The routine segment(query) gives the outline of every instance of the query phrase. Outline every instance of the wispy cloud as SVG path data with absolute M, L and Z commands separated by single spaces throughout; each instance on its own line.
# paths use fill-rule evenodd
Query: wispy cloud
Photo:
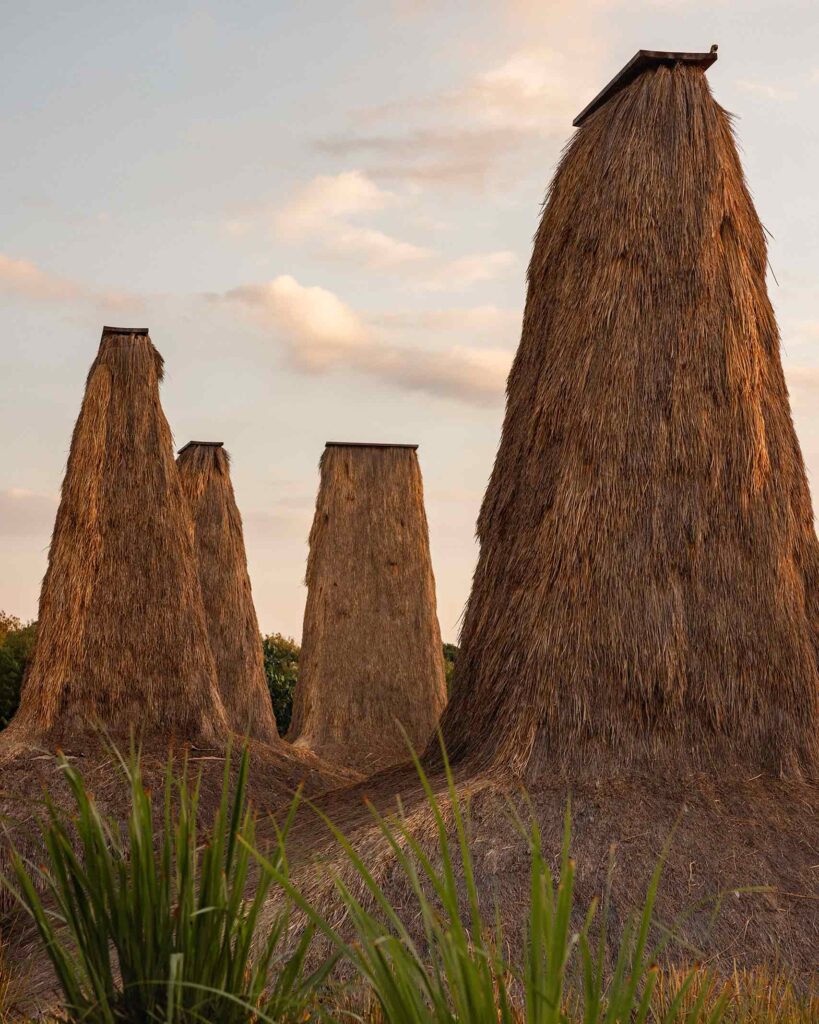
M 288 275 L 263 284 L 242 286 L 215 298 L 240 304 L 265 328 L 272 331 L 294 367 L 304 372 L 320 374 L 341 370 L 349 370 L 367 375 L 404 390 L 423 392 L 479 405 L 493 404 L 501 399 L 512 355 L 508 350 L 457 346 L 442 351 L 418 348 L 395 343 L 367 322 L 333 293 L 323 288 L 304 286 Z
M 511 269 L 517 262 L 515 254 L 507 249 L 493 252 L 473 254 L 455 259 L 444 264 L 435 275 L 424 284 L 427 289 L 433 291 L 459 291 L 478 283 L 490 280 Z
M 316 148 L 325 153 L 346 158 L 369 159 L 368 173 L 376 179 L 406 183 L 414 185 L 486 188 L 498 163 L 521 148 L 529 134 L 514 128 L 410 128 L 394 134 L 354 130 L 342 135 L 334 135 L 317 141 Z
M 107 290 L 95 290 L 73 280 L 45 271 L 32 262 L 24 259 L 16 259 L 0 253 L 0 291 L 39 303 L 70 304 L 81 302 L 90 302 L 96 305 L 114 309 L 138 307 L 143 301 L 134 295 Z
M 23 536 L 48 536 L 53 526 L 57 508 L 57 496 L 42 494 L 23 488 L 0 489 L 0 536 L 12 537 Z
M 231 302 L 238 302 L 259 316 L 263 322 L 276 328 L 294 365 L 307 372 L 320 373 L 343 360 L 351 358 L 357 349 L 366 348 L 370 342 L 368 329 L 358 315 L 332 292 L 317 286 L 302 286 L 292 276 L 282 275 L 265 284 L 242 286 L 226 292 L 223 298 Z
M 428 310 L 401 310 L 375 313 L 367 317 L 368 322 L 376 326 L 399 331 L 414 331 L 457 332 L 460 336 L 501 337 L 505 342 L 516 341 L 520 331 L 521 313 L 519 309 L 506 309 L 491 305 Z
M 340 156 L 370 158 L 369 173 L 373 178 L 429 184 L 485 187 L 499 167 L 535 137 L 561 139 L 568 135 L 581 97 L 592 96 L 596 79 L 589 60 L 577 61 L 570 52 L 535 46 L 511 52 L 504 60 L 476 74 L 461 85 L 431 94 L 398 99 L 360 111 L 347 133 L 317 140 L 319 150 Z M 404 126 L 397 131 L 391 127 L 397 120 Z M 385 127 L 381 132 L 372 129 L 377 125 Z
M 428 249 L 394 237 L 381 230 L 354 222 L 363 215 L 372 215 L 399 204 L 401 200 L 393 193 L 381 188 L 365 174 L 356 169 L 333 175 L 319 175 L 304 185 L 273 217 L 278 234 L 287 240 L 308 242 L 325 255 L 375 267 L 386 267 L 421 262 L 430 258 L 432 254 Z
M 322 229 L 328 219 L 335 220 L 353 215 L 381 210 L 398 202 L 398 197 L 393 193 L 381 188 L 359 170 L 352 170 L 333 175 L 319 175 L 300 188 L 278 213 L 276 219 L 281 234 L 293 237 L 299 237 Z
M 327 257 L 384 269 L 400 267 L 404 272 L 410 272 L 421 287 L 436 291 L 461 290 L 499 276 L 516 262 L 514 254 L 508 251 L 470 254 L 448 260 L 434 250 L 393 236 L 375 226 L 355 222 L 355 218 L 374 216 L 387 209 L 410 202 L 409 198 L 379 187 L 370 177 L 358 169 L 333 175 L 320 175 L 303 185 L 274 216 L 277 232 L 288 241 L 303 243 Z
M 326 254 L 336 257 L 353 260 L 375 267 L 403 266 L 407 264 L 420 264 L 434 256 L 431 250 L 396 238 L 376 229 L 353 226 L 344 226 L 328 234 L 323 247 Z
M 790 101 L 797 98 L 797 93 L 792 89 L 778 84 L 743 78 L 736 81 L 737 86 L 744 91 L 754 95 L 779 102 Z

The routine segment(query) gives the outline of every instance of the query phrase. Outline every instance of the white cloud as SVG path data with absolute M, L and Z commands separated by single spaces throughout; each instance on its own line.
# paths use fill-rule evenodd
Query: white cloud
M 351 218 L 380 211 L 402 201 L 394 193 L 381 189 L 366 175 L 359 171 L 346 171 L 334 176 L 326 175 L 318 176 L 298 191 L 293 199 L 280 210 L 275 219 L 277 230 L 290 241 L 304 240 L 323 255 L 381 269 L 398 268 L 415 273 L 430 290 L 460 290 L 495 277 L 514 263 L 514 255 L 507 251 L 468 255 L 447 261 L 430 249 L 392 236 L 379 229 L 351 222 Z
M 489 304 L 480 306 L 430 310 L 416 310 L 388 312 L 371 314 L 367 319 L 371 324 L 397 330 L 432 330 L 438 332 L 456 332 L 462 336 L 466 333 L 479 336 L 500 337 L 508 341 L 515 340 L 520 331 L 521 311 L 516 309 L 505 309 Z
M 776 101 L 787 101 L 795 99 L 797 95 L 794 91 L 783 86 L 765 82 L 743 78 L 736 81 L 737 86 L 744 91 L 764 98 Z
M 224 299 L 241 303 L 261 316 L 263 322 L 276 326 L 294 364 L 309 372 L 321 372 L 344 358 L 348 358 L 355 349 L 368 343 L 368 331 L 361 319 L 333 293 L 320 287 L 301 286 L 292 276 L 282 275 L 265 284 L 238 287 L 226 293 Z
M 24 259 L 16 259 L 0 253 L 0 291 L 40 303 L 71 304 L 82 302 L 90 302 L 98 306 L 116 309 L 141 307 L 143 300 L 127 293 L 111 291 L 97 291 L 70 279 L 44 271 L 34 263 Z
M 345 258 L 359 258 L 367 265 L 385 267 L 429 260 L 433 255 L 430 250 L 395 238 L 375 229 L 346 226 L 340 226 L 329 232 L 324 247 L 325 252 Z
M 277 227 L 284 236 L 299 238 L 324 229 L 327 221 L 380 210 L 398 201 L 393 193 L 382 189 L 358 169 L 334 175 L 319 175 L 303 186 L 276 216 Z
M 15 259 L 0 253 L 0 287 L 8 293 L 16 294 L 43 301 L 69 301 L 80 296 L 82 291 L 76 283 L 43 271 L 32 262 L 21 259 Z
M 516 257 L 513 252 L 505 250 L 495 252 L 474 254 L 458 258 L 442 265 L 424 285 L 428 290 L 437 291 L 462 290 L 476 284 L 495 278 L 515 265 Z
M 323 151 L 343 156 L 365 155 L 375 161 L 367 170 L 371 177 L 407 182 L 485 188 L 503 164 L 520 155 L 525 147 L 531 155 L 533 140 L 549 140 L 551 144 L 570 136 L 572 118 L 601 87 L 596 48 L 590 44 L 581 47 L 582 60 L 569 47 L 557 49 L 543 46 L 521 48 L 508 53 L 504 59 L 467 79 L 463 84 L 426 95 L 396 99 L 359 112 L 355 126 L 345 134 L 319 140 L 317 146 Z M 383 125 L 383 131 L 373 131 L 375 125 Z
M 410 127 L 397 134 L 355 131 L 318 140 L 315 146 L 322 152 L 341 157 L 365 156 L 374 161 L 368 169 L 372 177 L 401 182 L 412 187 L 436 186 L 485 188 L 499 163 L 511 154 L 519 151 L 530 135 L 519 128 L 487 125 L 473 126 L 448 125 L 444 127 Z
M 398 195 L 378 187 L 367 175 L 355 169 L 334 175 L 318 175 L 297 191 L 293 198 L 274 216 L 277 232 L 285 239 L 296 241 L 306 240 L 326 256 L 348 260 L 369 266 L 384 267 L 397 266 L 429 259 L 432 254 L 428 249 L 395 238 L 380 230 L 349 222 L 362 215 L 377 213 L 400 202 Z
M 441 351 L 397 344 L 365 323 L 361 317 L 333 293 L 323 288 L 303 286 L 289 275 L 264 284 L 239 287 L 217 297 L 224 301 L 241 303 L 265 328 L 272 329 L 292 364 L 301 371 L 318 374 L 344 369 L 367 375 L 404 390 L 424 392 L 480 405 L 495 403 L 501 399 L 512 356 L 509 351 L 498 349 L 476 349 L 460 346 Z
M 41 494 L 28 489 L 16 487 L 0 491 L 0 536 L 48 536 L 53 526 L 57 508 L 57 498 L 51 495 Z
M 453 94 L 452 100 L 456 105 L 468 108 L 476 118 L 494 125 L 515 125 L 541 134 L 555 130 L 568 134 L 576 110 L 578 97 L 588 87 L 588 71 L 579 72 L 579 65 L 568 53 L 546 48 L 520 50 L 511 54 L 500 64 L 478 75 L 462 90 Z

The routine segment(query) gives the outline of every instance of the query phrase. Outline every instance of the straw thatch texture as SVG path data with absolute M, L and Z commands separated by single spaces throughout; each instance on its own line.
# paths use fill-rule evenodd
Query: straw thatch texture
M 365 771 L 407 758 L 407 743 L 401 728 L 416 749 L 422 749 L 431 735 L 446 699 L 442 652 L 420 469 L 415 451 L 410 447 L 327 446 L 320 462 L 321 481 L 310 539 L 306 581 L 308 586 L 298 684 L 289 736 L 330 760 Z
M 58 805 L 72 807 L 69 790 L 49 749 L 59 745 L 90 781 L 100 813 L 122 824 L 127 819 L 129 800 L 109 744 L 112 740 L 127 756 L 132 731 L 140 742 L 146 783 L 161 793 L 169 749 L 174 749 L 177 765 L 189 753 L 195 770 L 202 773 L 201 806 L 207 819 L 219 798 L 230 730 L 219 692 L 195 562 L 192 521 L 173 456 L 170 432 L 158 399 L 163 362 L 145 332 L 105 331 L 87 382 L 86 393 L 73 436 L 40 602 L 37 648 L 22 691 L 20 710 L 0 737 L 0 874 L 7 873 L 10 844 L 35 861 L 44 856 L 34 827 L 44 810 L 41 790 L 46 786 Z M 310 795 L 351 782 L 356 774 L 325 764 L 311 752 L 251 740 L 249 795 L 262 813 L 288 802 L 299 785 Z M 0 929 L 11 897 L 0 890 Z M 234 736 L 233 758 L 242 745 Z
M 211 743 L 226 738 L 227 725 L 217 686 L 196 571 L 189 514 L 174 461 L 171 434 L 158 397 L 164 362 L 146 334 L 108 332 L 103 334 L 99 352 L 89 372 L 84 400 L 74 431 L 40 599 L 37 646 L 22 691 L 19 711 L 0 743 L 7 749 L 14 744 L 65 742 L 99 723 L 113 736 L 128 737 L 131 730 Z
M 640 903 L 652 869 L 671 835 L 671 848 L 657 907 L 660 922 L 672 924 L 716 967 L 780 962 L 805 979 L 815 972 L 819 922 L 816 881 L 819 820 L 817 777 L 817 658 L 819 654 L 819 554 L 807 484 L 780 362 L 778 333 L 765 285 L 765 238 L 745 185 L 728 117 L 712 98 L 701 70 L 679 67 L 650 69 L 592 114 L 570 143 L 551 187 L 534 247 L 521 343 L 511 373 L 503 435 L 478 525 L 481 551 L 462 633 L 453 696 L 441 720 L 461 796 L 472 799 L 471 839 L 483 905 L 513 932 L 524 924 L 529 864 L 506 802 L 520 784 L 529 791 L 520 813 L 534 815 L 556 866 L 567 800 L 572 805 L 578 922 L 605 890 L 610 844 L 618 857 L 610 908 L 617 924 Z M 366 795 L 383 811 L 400 799 L 427 853 L 434 852 L 434 824 L 410 769 L 377 774 L 361 785 L 319 801 L 376 871 L 395 907 L 407 907 L 407 886 L 362 803 Z M 308 820 L 296 826 L 290 863 L 327 911 L 336 899 L 310 862 L 315 855 L 337 857 Z M 437 744 L 430 744 L 425 762 L 440 792 Z M 666 957 L 689 960 L 692 949 L 670 946 Z
M 652 872 L 670 840 L 654 921 L 674 931 L 676 938 L 661 955 L 661 964 L 679 965 L 701 957 L 716 971 L 730 976 L 735 966 L 776 966 L 805 983 L 815 979 L 819 920 L 816 880 L 817 819 L 819 803 L 815 786 L 765 776 L 727 779 L 702 773 L 658 774 L 628 771 L 571 783 L 544 775 L 539 786 L 522 795 L 512 775 L 470 773 L 464 763 L 455 773 L 459 800 L 469 819 L 468 832 L 484 921 L 500 921 L 509 950 L 522 949 L 530 896 L 530 863 L 526 840 L 518 824 L 536 818 L 553 872 L 558 873 L 567 800 L 571 800 L 573 831 L 571 849 L 576 868 L 575 926 L 580 926 L 593 900 L 602 905 L 608 894 L 610 935 L 617 937 L 631 912 L 641 907 Z M 316 807 L 336 821 L 383 888 L 417 942 L 424 943 L 422 924 L 408 881 L 364 804 L 369 799 L 384 813 L 395 812 L 395 795 L 401 796 L 401 812 L 426 854 L 440 865 L 435 823 L 413 770 L 400 767 L 374 776 L 357 786 L 318 798 Z M 308 896 L 343 929 L 347 926 L 332 879 L 339 874 L 374 915 L 382 913 L 319 822 L 309 818 L 297 822 L 289 843 L 291 876 Z M 445 782 L 436 773 L 429 779 L 450 822 Z M 663 937 L 659 928 L 652 932 L 651 945 Z M 450 826 L 451 849 L 457 848 L 457 836 Z M 611 856 L 615 870 L 609 885 Z M 463 913 L 469 914 L 464 892 Z
M 728 115 L 714 102 L 702 70 L 678 66 L 647 71 L 593 114 L 571 140 L 555 176 L 535 241 L 521 341 L 509 378 L 503 435 L 478 523 L 480 556 L 465 617 L 452 699 L 442 721 L 449 751 L 528 774 L 609 771 L 617 764 L 681 762 L 723 770 L 728 762 L 788 777 L 815 776 L 818 760 L 819 554 L 809 491 L 780 361 L 778 329 L 766 290 L 766 242 L 743 177 Z
M 180 477 L 194 523 L 196 560 L 211 648 L 215 661 L 220 693 L 230 727 L 237 733 L 275 744 L 279 739 L 265 675 L 260 633 L 252 596 L 240 513 L 236 503 L 230 476 L 228 452 L 220 445 L 192 443 L 181 450 L 177 460 Z

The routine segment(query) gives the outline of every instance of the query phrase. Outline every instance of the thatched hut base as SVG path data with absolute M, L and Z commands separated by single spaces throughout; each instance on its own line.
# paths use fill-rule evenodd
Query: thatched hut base
M 523 822 L 536 818 L 555 874 L 559 868 L 566 805 L 570 800 L 572 817 L 572 855 L 576 864 L 575 913 L 579 927 L 593 899 L 604 897 L 613 849 L 615 866 L 610 901 L 610 935 L 617 936 L 630 910 L 641 909 L 653 869 L 671 839 L 654 918 L 660 925 L 675 926 L 682 941 L 671 945 L 663 956 L 667 966 L 682 966 L 697 958 L 726 975 L 735 968 L 775 967 L 807 984 L 815 975 L 819 930 L 819 888 L 816 865 L 819 848 L 819 790 L 815 785 L 786 783 L 770 776 L 749 777 L 687 772 L 671 775 L 625 770 L 609 777 L 545 781 L 531 793 L 498 776 L 458 774 L 458 798 L 469 810 L 472 854 L 485 920 L 493 922 L 496 905 L 511 949 L 522 949 L 529 902 L 530 866 L 527 844 L 513 818 L 513 810 Z M 434 860 L 436 845 L 435 826 L 413 768 L 404 767 L 320 799 L 317 804 L 351 837 L 409 927 L 419 924 L 413 896 L 364 803 L 368 798 L 384 813 L 394 809 L 399 794 L 404 815 Z M 291 837 L 290 860 L 306 893 L 329 915 L 341 920 L 341 909 L 325 872 L 316 872 L 315 859 L 325 861 L 359 889 L 333 843 L 306 810 Z M 445 780 L 440 774 L 432 779 L 443 806 L 448 805 Z
M 5 873 L 11 843 L 25 855 L 40 854 L 37 823 L 44 810 L 43 794 L 46 789 L 57 806 L 69 812 L 74 803 L 60 770 L 53 747 L 18 748 L 3 760 L 3 736 L 0 736 L 0 825 L 0 874 Z M 288 805 L 299 788 L 306 797 L 347 786 L 361 778 L 357 774 L 330 765 L 306 751 L 294 751 L 282 744 L 272 747 L 250 739 L 249 799 L 261 817 Z M 162 793 L 169 757 L 180 771 L 186 759 L 189 779 L 201 775 L 200 822 L 204 832 L 220 801 L 227 747 L 199 747 L 189 744 L 170 745 L 157 741 L 140 745 L 140 757 L 143 779 L 153 793 Z M 130 810 L 128 786 L 109 742 L 97 735 L 90 745 L 70 744 L 61 751 L 83 776 L 103 815 L 124 823 Z M 7 893 L 0 894 L 0 931 L 5 917 L 13 910 Z M 243 740 L 235 736 L 232 748 L 233 767 L 238 767 Z M 116 744 L 119 751 L 127 760 L 128 742 Z

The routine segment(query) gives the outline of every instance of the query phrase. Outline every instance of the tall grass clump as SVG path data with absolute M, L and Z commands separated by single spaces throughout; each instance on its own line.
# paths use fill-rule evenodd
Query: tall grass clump
M 272 874 L 251 872 L 255 836 L 254 813 L 246 798 L 248 757 L 245 750 L 236 778 L 231 782 L 227 759 L 220 805 L 204 836 L 199 817 L 199 782 L 190 779 L 186 765 L 177 780 L 172 763 L 167 768 L 161 814 L 155 813 L 152 793 L 143 783 L 138 756 L 121 762 L 130 792 L 130 812 L 124 830 L 102 817 L 80 774 L 62 757 L 60 763 L 76 806 L 71 824 L 47 794 L 42 836 L 46 852 L 45 863 L 36 869 L 15 853 L 11 862 L 19 901 L 34 921 L 61 990 L 67 1020 L 89 1024 L 142 1024 L 157 1021 L 173 1024 L 207 1021 L 234 1024 L 246 1021 L 284 1021 L 302 1019 L 314 989 L 332 964 L 308 978 L 303 969 L 312 929 L 285 955 L 282 951 L 288 917 L 282 913 L 251 958 L 258 917 L 268 895 Z
M 198 819 L 199 784 L 168 766 L 162 805 L 155 809 L 135 756 L 123 763 L 132 807 L 123 831 L 101 816 L 79 773 L 60 759 L 77 809 L 70 823 L 48 797 L 42 833 L 46 862 L 36 870 L 17 855 L 13 860 L 15 894 L 34 921 L 61 990 L 62 1012 L 58 1019 L 69 1024 L 169 1024 L 316 1021 L 385 1024 L 803 1024 L 816 1020 L 817 1001 L 794 990 L 782 975 L 757 971 L 726 978 L 695 963 L 689 968 L 660 967 L 676 931 L 657 922 L 654 907 L 665 859 L 661 857 L 646 887 L 644 899 L 615 934 L 610 926 L 607 894 L 578 920 L 570 813 L 567 808 L 557 869 L 553 873 L 537 825 L 524 826 L 531 857 L 524 935 L 518 941 L 503 933 L 498 916 L 482 897 L 473 862 L 468 812 L 459 797 L 445 754 L 443 796 L 416 761 L 433 833 L 424 843 L 401 812 L 389 819 L 371 807 L 375 832 L 404 881 L 400 911 L 357 846 L 316 809 L 335 837 L 332 908 L 305 895 L 313 878 L 290 871 L 284 846 L 299 800 L 295 799 L 275 845 L 261 853 L 246 796 L 247 753 L 232 784 L 226 769 L 219 809 L 205 836 Z M 279 909 L 271 921 L 262 911 L 272 898 Z M 3 987 L 0 979 L 0 1022 L 3 1018 Z
M 570 856 L 570 815 L 567 808 L 559 872 L 555 878 L 542 849 L 539 828 L 533 824 L 528 832 L 531 863 L 529 909 L 524 949 L 510 956 L 499 924 L 481 903 L 471 854 L 467 822 L 444 754 L 448 786 L 447 812 L 416 760 L 438 838 L 431 856 L 401 816 L 388 820 L 372 808 L 374 820 L 409 885 L 412 903 L 399 914 L 355 847 L 323 816 L 344 852 L 353 879 L 336 877 L 335 884 L 350 929 L 345 933 L 331 925 L 279 865 L 256 854 L 265 869 L 342 959 L 353 964 L 373 1004 L 375 1019 L 403 1024 L 514 1024 L 565 1024 L 570 1021 L 585 1024 L 718 1024 L 728 1003 L 728 993 L 715 992 L 712 974 L 695 968 L 678 976 L 673 990 L 662 1003 L 654 997 L 661 973 L 656 963 L 673 936 L 669 929 L 655 928 L 654 909 L 663 863 L 661 858 L 649 882 L 643 906 L 629 916 L 619 937 L 609 936 L 607 906 L 593 903 L 579 929 L 573 921 L 575 866 Z M 407 920 L 419 920 L 422 937 L 417 938 L 406 925 Z

